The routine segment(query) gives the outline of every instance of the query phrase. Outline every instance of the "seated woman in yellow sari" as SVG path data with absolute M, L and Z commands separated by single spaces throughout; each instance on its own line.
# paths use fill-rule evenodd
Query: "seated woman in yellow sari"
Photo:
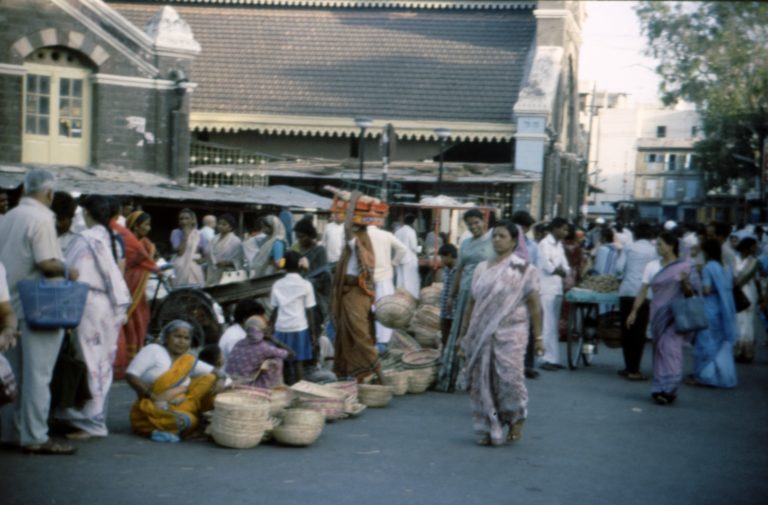
M 197 428 L 202 412 L 212 409 L 214 393 L 223 387 L 223 374 L 207 363 L 202 362 L 189 352 L 193 327 L 184 321 L 174 320 L 166 325 L 161 334 L 162 345 L 151 344 L 143 348 L 135 357 L 126 371 L 126 380 L 139 396 L 130 413 L 131 427 L 135 433 L 151 437 L 154 441 L 175 442 L 190 434 Z

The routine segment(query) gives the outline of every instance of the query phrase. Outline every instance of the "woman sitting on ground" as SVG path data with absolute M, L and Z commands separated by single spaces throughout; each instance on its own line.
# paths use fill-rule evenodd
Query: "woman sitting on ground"
M 130 414 L 131 427 L 135 433 L 150 437 L 157 441 L 175 441 L 194 432 L 198 425 L 201 413 L 213 407 L 213 396 L 224 387 L 224 374 L 208 364 L 200 361 L 189 352 L 193 327 L 185 321 L 175 320 L 165 326 L 161 334 L 161 344 L 149 344 L 138 353 L 127 369 L 126 380 L 138 395 Z
M 293 354 L 289 351 L 275 344 L 271 339 L 265 338 L 264 332 L 267 328 L 268 323 L 263 317 L 255 316 L 248 319 L 245 323 L 246 337 L 235 344 L 230 354 L 227 362 L 226 371 L 236 384 L 265 388 L 273 388 L 283 383 L 283 361 Z

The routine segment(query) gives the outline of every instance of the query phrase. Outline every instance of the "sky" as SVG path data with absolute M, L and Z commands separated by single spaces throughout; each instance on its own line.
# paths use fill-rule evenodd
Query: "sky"
M 643 51 L 646 46 L 646 40 L 640 31 L 640 23 L 633 9 L 636 2 L 628 1 L 588 1 L 586 9 L 587 18 L 582 30 L 583 42 L 580 55 L 579 80 L 597 81 L 598 90 L 630 93 L 637 103 L 652 103 L 658 101 L 658 88 L 659 80 L 654 71 L 655 60 L 644 55 Z

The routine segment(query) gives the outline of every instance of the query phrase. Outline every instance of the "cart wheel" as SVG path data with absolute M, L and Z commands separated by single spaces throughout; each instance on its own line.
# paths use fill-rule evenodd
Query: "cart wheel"
M 586 358 L 582 353 L 584 340 L 584 332 L 582 315 L 576 304 L 572 303 L 569 308 L 567 342 L 567 355 L 569 368 L 572 370 L 578 368 L 580 360 L 584 360 L 587 365 Z
M 194 328 L 192 347 L 196 347 L 208 343 L 216 343 L 221 335 L 221 330 L 214 308 L 214 300 L 206 293 L 201 290 L 193 288 L 180 288 L 172 291 L 155 309 L 150 326 L 151 332 L 158 336 L 163 327 L 172 320 L 181 319 L 191 324 Z

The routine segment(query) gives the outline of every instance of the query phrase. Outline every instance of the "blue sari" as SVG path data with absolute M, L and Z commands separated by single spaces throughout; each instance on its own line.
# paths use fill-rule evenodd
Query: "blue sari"
M 731 388 L 737 386 L 737 381 L 733 350 L 737 329 L 736 314 L 733 293 L 733 281 L 731 272 L 720 263 L 715 261 L 708 261 L 704 267 L 702 274 L 703 286 L 710 289 L 710 294 L 704 296 L 704 300 L 709 326 L 697 334 L 694 351 L 695 360 L 694 367 L 694 374 L 696 381 L 704 385 L 727 388 Z

